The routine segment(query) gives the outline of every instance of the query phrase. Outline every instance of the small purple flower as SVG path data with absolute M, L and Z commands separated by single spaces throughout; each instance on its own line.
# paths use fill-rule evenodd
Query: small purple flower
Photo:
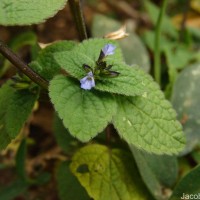
M 90 70 L 90 72 L 86 74 L 88 75 L 86 76 L 80 80 L 81 86 L 82 89 L 89 90 L 93 87 L 95 87 L 95 83 L 93 74 Z
M 114 51 L 116 48 L 117 47 L 111 44 L 107 44 L 102 48 L 102 52 L 104 53 L 104 56 L 113 55 L 114 53 Z

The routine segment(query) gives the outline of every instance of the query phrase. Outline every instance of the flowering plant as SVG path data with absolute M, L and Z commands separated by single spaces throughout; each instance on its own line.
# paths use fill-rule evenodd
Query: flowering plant
M 98 60 L 96 61 L 96 65 L 94 69 L 94 70 L 89 66 L 85 64 L 83 64 L 83 67 L 87 73 L 87 76 L 86 76 L 80 80 L 81 86 L 81 88 L 88 90 L 89 90 L 93 87 L 95 87 L 95 78 L 99 78 L 99 80 L 101 76 L 111 77 L 115 77 L 119 75 L 119 73 L 114 71 L 111 71 L 112 65 L 109 65 L 107 66 L 105 59 L 108 55 L 113 55 L 116 47 L 114 45 L 110 44 L 106 44 L 102 49 L 99 56 Z
M 93 39 L 85 41 L 75 47 L 70 51 L 53 54 L 57 62 L 71 77 L 66 77 L 62 75 L 58 75 L 50 82 L 49 93 L 52 101 L 61 119 L 63 119 L 64 124 L 71 134 L 75 136 L 82 141 L 88 141 L 105 128 L 107 124 L 112 122 L 120 135 L 129 143 L 150 152 L 159 153 L 175 153 L 179 148 L 182 149 L 184 142 L 184 136 L 183 138 L 180 124 L 170 114 L 173 110 L 168 102 L 164 98 L 161 92 L 149 76 L 137 67 L 131 67 L 124 64 L 122 55 L 120 49 L 115 42 L 104 39 Z M 154 128 L 160 130 L 158 134 L 171 138 L 176 144 L 176 148 L 171 147 L 172 142 L 168 143 L 168 140 L 160 142 L 156 141 L 148 146 L 148 139 L 143 138 L 143 133 L 148 130 L 147 138 L 154 133 Z M 149 131 L 147 126 L 143 125 L 143 120 L 147 119 L 154 118 L 154 114 L 150 111 L 151 109 L 158 110 L 159 106 L 155 103 L 158 99 L 158 97 L 161 105 L 168 108 L 159 113 L 160 117 L 152 121 L 152 129 Z M 167 114 L 170 118 L 170 124 L 174 127 L 168 136 L 158 123 L 157 120 L 162 120 L 163 125 L 169 122 L 166 118 Z M 75 108 L 78 116 L 70 114 Z M 176 134 L 181 140 L 172 139 Z M 73 103 L 68 104 L 67 99 L 71 99 Z M 77 84 L 76 80 L 80 81 L 81 85 Z M 156 96 L 149 95 L 155 92 Z M 139 120 L 137 124 L 134 123 L 135 120 Z M 140 122 L 143 129 L 139 128 Z M 127 111 L 131 109 L 131 114 Z M 140 137 L 144 139 L 135 139 Z M 144 114 L 148 112 L 148 116 Z M 88 125 L 87 121 L 91 122 Z

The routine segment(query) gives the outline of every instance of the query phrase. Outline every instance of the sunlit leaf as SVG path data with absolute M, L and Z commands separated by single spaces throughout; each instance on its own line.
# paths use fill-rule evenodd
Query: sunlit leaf
M 107 199 L 112 200 L 140 200 L 151 199 L 148 192 L 144 186 L 140 177 L 139 177 L 137 169 L 133 160 L 130 154 L 122 150 L 118 149 L 110 149 L 105 146 L 101 145 L 94 144 L 85 147 L 81 149 L 76 153 L 72 159 L 72 163 L 70 164 L 70 168 L 75 176 L 76 176 L 82 185 L 86 189 L 88 193 L 93 199 L 98 200 L 103 200 Z

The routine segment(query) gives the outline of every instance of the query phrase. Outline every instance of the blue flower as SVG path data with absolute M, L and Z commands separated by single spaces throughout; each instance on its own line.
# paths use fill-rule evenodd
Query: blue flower
M 93 87 L 95 87 L 95 83 L 93 74 L 90 70 L 90 72 L 86 74 L 88 75 L 86 76 L 80 80 L 81 86 L 82 89 L 89 90 Z
M 104 53 L 104 56 L 113 55 L 114 53 L 114 51 L 116 48 L 117 47 L 111 44 L 107 44 L 102 48 L 102 52 Z

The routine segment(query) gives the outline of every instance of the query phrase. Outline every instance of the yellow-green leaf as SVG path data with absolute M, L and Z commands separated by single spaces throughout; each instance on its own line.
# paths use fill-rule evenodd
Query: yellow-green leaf
M 84 147 L 77 152 L 72 159 L 72 164 L 71 162 L 70 168 L 72 172 L 78 179 L 82 185 L 87 191 L 90 196 L 95 200 L 142 200 L 151 199 L 148 192 L 143 184 L 131 155 L 129 153 L 119 149 L 111 149 L 102 145 L 95 144 Z

